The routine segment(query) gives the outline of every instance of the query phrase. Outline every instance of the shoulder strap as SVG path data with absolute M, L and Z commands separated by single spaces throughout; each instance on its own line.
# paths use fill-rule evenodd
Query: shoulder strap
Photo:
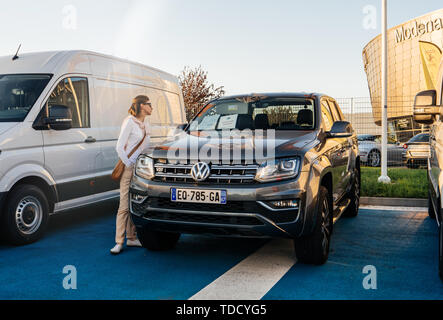
M 133 150 L 129 153 L 128 158 L 130 158 L 140 146 L 141 146 L 145 139 L 147 134 L 145 130 L 145 134 L 142 140 L 135 146 Z

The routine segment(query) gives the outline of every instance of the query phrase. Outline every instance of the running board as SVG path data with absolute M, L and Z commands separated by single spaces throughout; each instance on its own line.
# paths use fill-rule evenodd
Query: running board
M 333 223 L 335 224 L 338 219 L 340 218 L 347 208 L 351 202 L 351 200 L 350 199 L 346 199 L 346 201 L 340 205 L 335 208 L 334 213 Z

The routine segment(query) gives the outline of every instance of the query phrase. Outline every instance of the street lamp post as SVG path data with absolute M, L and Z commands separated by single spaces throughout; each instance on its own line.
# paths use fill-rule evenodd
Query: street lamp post
M 387 148 L 388 122 L 387 118 L 388 114 L 387 110 L 388 102 L 388 90 L 387 92 L 388 81 L 387 77 L 388 73 L 388 49 L 387 42 L 388 44 L 387 29 L 387 0 L 382 0 L 382 95 L 381 99 L 382 117 L 382 144 L 381 167 L 381 176 L 379 177 L 378 182 L 388 184 L 392 182 L 388 175 L 387 164 Z

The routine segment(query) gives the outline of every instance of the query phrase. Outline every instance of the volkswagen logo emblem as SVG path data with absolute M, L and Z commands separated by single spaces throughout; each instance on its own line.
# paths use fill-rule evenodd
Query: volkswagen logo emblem
M 193 179 L 197 182 L 201 182 L 206 180 L 209 177 L 210 173 L 210 168 L 208 164 L 203 162 L 199 162 L 192 167 L 191 171 L 191 175 Z

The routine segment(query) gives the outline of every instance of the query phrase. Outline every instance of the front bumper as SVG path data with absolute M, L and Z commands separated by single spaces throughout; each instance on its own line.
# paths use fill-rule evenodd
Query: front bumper
M 249 184 L 237 185 L 191 184 L 167 183 L 150 181 L 134 176 L 130 187 L 130 209 L 133 221 L 137 227 L 159 231 L 241 237 L 272 237 L 293 238 L 301 235 L 305 221 L 306 191 L 298 184 L 300 179 L 264 184 Z M 170 201 L 171 188 L 196 188 L 208 190 L 227 190 L 227 205 L 183 203 L 178 203 Z M 277 200 L 298 200 L 298 208 L 290 209 L 273 209 L 268 202 Z M 137 201 L 133 198 L 135 194 L 140 197 Z

